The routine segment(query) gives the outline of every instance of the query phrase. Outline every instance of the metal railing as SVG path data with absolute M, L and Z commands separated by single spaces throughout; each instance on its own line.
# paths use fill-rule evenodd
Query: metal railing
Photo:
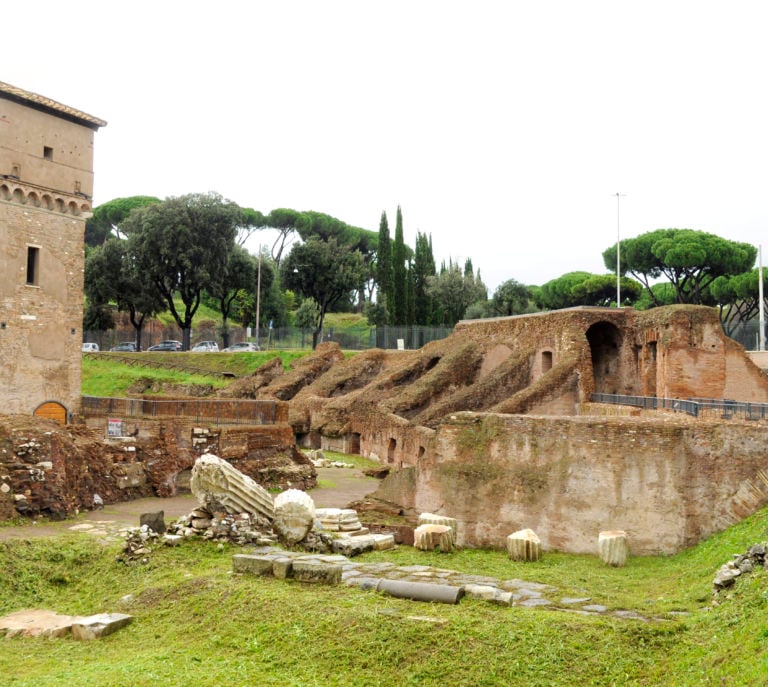
M 401 339 L 405 349 L 417 349 L 430 342 L 448 337 L 453 331 L 452 327 L 431 327 L 414 325 L 401 327 L 395 326 L 324 327 L 323 341 L 335 341 L 345 350 L 365 350 L 373 348 L 396 349 Z M 261 350 L 272 350 L 311 349 L 313 341 L 313 330 L 293 327 L 260 327 L 258 342 Z M 83 341 L 98 343 L 103 353 L 121 341 L 133 341 L 136 333 L 130 328 L 85 331 Z M 142 349 L 146 350 L 149 346 L 164 339 L 182 340 L 182 333 L 178 328 L 170 326 L 160 328 L 149 326 L 142 336 Z M 204 340 L 216 340 L 221 347 L 223 343 L 220 331 L 210 327 L 198 327 L 192 331 L 192 343 Z M 241 327 L 231 327 L 230 332 L 230 344 L 247 340 L 256 341 L 255 332 Z M 135 354 L 129 353 L 127 357 L 136 358 Z
M 275 424 L 277 420 L 277 402 L 268 400 L 232 399 L 181 399 L 169 400 L 130 398 L 118 398 L 83 396 L 81 402 L 81 413 L 86 417 L 157 418 L 183 418 L 197 422 L 221 425 L 264 425 Z
M 660 410 L 669 410 L 686 413 L 694 417 L 706 416 L 727 419 L 737 417 L 749 420 L 765 420 L 768 416 L 768 403 L 742 402 L 726 399 L 693 398 L 685 399 L 674 399 L 655 397 L 595 393 L 591 395 L 591 402 L 631 406 L 645 409 Z

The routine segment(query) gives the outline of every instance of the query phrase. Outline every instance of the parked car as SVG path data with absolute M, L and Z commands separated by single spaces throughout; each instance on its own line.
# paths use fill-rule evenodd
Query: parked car
M 250 342 L 241 342 L 232 345 L 226 348 L 224 348 L 222 352 L 237 352 L 258 351 L 260 350 L 258 345 Z
M 97 352 L 100 350 L 98 344 L 90 342 L 84 342 L 82 345 L 82 352 Z
M 213 341 L 202 341 L 197 344 L 190 350 L 193 352 L 218 352 L 219 348 L 217 342 Z
M 154 351 L 182 351 L 183 345 L 180 341 L 174 340 L 164 340 L 157 344 L 148 348 L 147 351 L 153 352 Z
M 122 342 L 110 348 L 110 351 L 115 352 L 136 352 L 137 348 L 135 342 Z

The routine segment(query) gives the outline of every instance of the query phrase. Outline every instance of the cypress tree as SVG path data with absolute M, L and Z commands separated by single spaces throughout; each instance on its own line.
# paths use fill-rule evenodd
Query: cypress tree
M 416 324 L 427 326 L 433 324 L 433 305 L 431 297 L 427 294 L 428 278 L 435 275 L 436 271 L 431 246 L 431 235 L 428 240 L 426 235 L 418 232 L 416 237 L 415 256 L 413 267 L 414 309 L 414 320 Z
M 393 323 L 396 325 L 405 325 L 407 318 L 407 288 L 406 254 L 403 233 L 402 215 L 400 206 L 398 206 L 395 233 L 394 244 L 392 253 L 394 286 L 394 316 Z
M 410 327 L 416 323 L 415 316 L 415 307 L 416 303 L 415 292 L 415 273 L 413 261 L 409 259 L 408 262 L 408 267 L 406 275 L 407 286 L 406 303 L 406 324 Z
M 386 307 L 389 313 L 390 321 L 393 315 L 394 293 L 394 288 L 392 258 L 392 247 L 386 212 L 383 211 L 381 215 L 378 240 L 376 278 L 378 287 L 377 298 L 377 303 Z

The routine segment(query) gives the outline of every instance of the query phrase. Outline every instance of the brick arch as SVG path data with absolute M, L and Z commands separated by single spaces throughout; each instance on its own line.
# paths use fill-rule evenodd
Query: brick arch
M 36 207 L 40 207 L 41 203 L 39 196 L 36 192 L 33 191 L 28 194 L 27 199 L 28 204 L 32 205 Z
M 2 184 L 0 187 L 0 199 L 8 200 L 11 196 L 11 192 L 9 186 L 6 184 Z
M 33 412 L 33 416 L 48 418 L 56 421 L 65 426 L 67 423 L 68 412 L 66 406 L 57 401 L 50 400 L 44 402 L 37 406 Z
M 594 392 L 613 394 L 619 393 L 621 386 L 621 359 L 620 355 L 622 344 L 622 335 L 619 329 L 612 323 L 605 321 L 599 321 L 590 326 L 586 333 L 586 337 L 590 347 L 594 381 Z

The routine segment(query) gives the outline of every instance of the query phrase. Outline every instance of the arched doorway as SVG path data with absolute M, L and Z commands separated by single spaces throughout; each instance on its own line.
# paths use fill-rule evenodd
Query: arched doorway
M 67 411 L 65 406 L 58 402 L 54 401 L 48 401 L 41 404 L 34 410 L 33 415 L 54 420 L 62 425 L 66 425 L 67 421 Z
M 621 333 L 616 326 L 608 322 L 603 321 L 594 324 L 587 329 L 586 336 L 590 347 L 593 372 L 596 393 L 618 394 L 622 388 L 621 379 L 620 351 L 621 347 Z

